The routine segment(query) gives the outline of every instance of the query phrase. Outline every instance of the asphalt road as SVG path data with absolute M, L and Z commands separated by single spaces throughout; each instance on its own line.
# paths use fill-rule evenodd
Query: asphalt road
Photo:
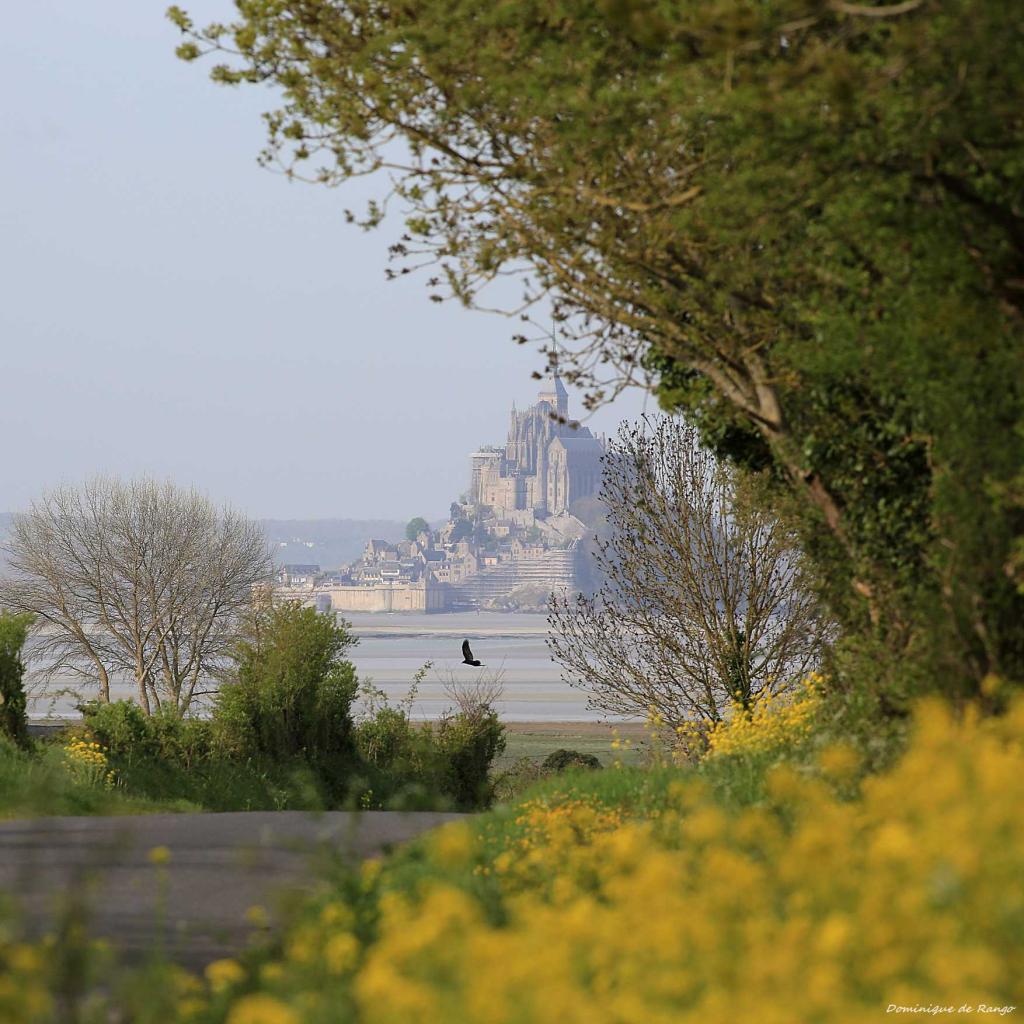
M 258 905 L 268 910 L 272 928 L 286 904 L 314 884 L 316 857 L 339 856 L 353 863 L 380 853 L 458 815 L 426 812 L 333 812 L 317 815 L 300 812 L 247 812 L 215 814 L 171 814 L 130 817 L 64 817 L 0 822 L 0 891 L 14 896 L 29 933 L 37 935 L 56 929 L 72 901 L 86 899 L 89 934 L 107 939 L 128 961 L 137 961 L 158 948 L 183 965 L 199 970 L 211 960 L 239 952 L 262 927 L 246 917 L 248 909 Z M 152 849 L 165 846 L 171 855 L 165 866 L 157 867 L 149 860 Z

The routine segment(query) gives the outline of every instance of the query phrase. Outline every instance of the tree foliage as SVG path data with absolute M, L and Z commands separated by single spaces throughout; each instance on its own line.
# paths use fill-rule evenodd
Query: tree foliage
M 31 616 L 0 612 L 0 734 L 5 735 L 20 746 L 28 746 L 28 737 L 26 708 L 27 704 L 23 681 L 25 669 L 22 653 L 31 623 Z
M 454 544 L 459 542 L 474 535 L 474 525 L 472 521 L 464 518 L 460 518 L 455 522 L 452 530 L 449 536 L 449 542 Z
M 415 517 L 408 522 L 406 526 L 405 532 L 407 540 L 414 541 L 420 533 L 429 531 L 429 525 L 425 519 L 421 517 Z
M 351 707 L 359 685 L 354 666 L 345 654 L 359 642 L 332 613 L 321 613 L 294 600 L 256 608 L 247 626 L 247 637 L 237 646 L 233 677 L 223 681 L 215 700 L 212 718 L 224 745 L 234 756 L 288 760 L 300 755 L 312 761 L 342 759 L 353 751 Z
M 370 683 L 364 684 L 366 711 L 356 727 L 356 744 L 363 761 L 367 787 L 361 799 L 362 806 L 401 809 L 431 806 L 430 795 L 441 796 L 462 811 L 489 806 L 496 789 L 490 773 L 495 759 L 506 747 L 505 728 L 493 706 L 502 693 L 501 675 L 482 671 L 471 684 L 459 680 L 449 670 L 442 686 L 453 705 L 433 721 L 416 723 L 411 717 L 420 685 L 432 663 L 428 662 L 417 672 L 405 698 L 396 704 L 389 701 L 385 693 Z
M 403 270 L 429 265 L 431 297 L 486 306 L 489 286 L 506 274 L 522 280 L 523 343 L 531 339 L 530 310 L 545 295 L 553 299 L 558 330 L 542 344 L 548 361 L 600 403 L 631 378 L 655 383 L 666 405 L 685 410 L 717 452 L 771 476 L 790 504 L 848 634 L 897 655 L 914 654 L 923 676 L 953 688 L 974 687 L 990 671 L 1024 679 L 1024 599 L 1014 578 L 1024 531 L 1021 343 L 1024 302 L 1024 103 L 1024 14 L 1003 0 L 912 0 L 889 4 L 840 0 L 564 0 L 556 5 L 538 0 L 429 0 L 387 5 L 370 0 L 242 0 L 237 22 L 197 31 L 181 9 L 169 13 L 187 36 L 178 53 L 189 60 L 213 49 L 233 55 L 212 74 L 221 83 L 273 83 L 284 99 L 268 117 L 267 165 L 326 184 L 386 169 L 391 188 L 361 220 L 380 224 L 392 200 L 401 206 L 407 230 L 393 250 Z

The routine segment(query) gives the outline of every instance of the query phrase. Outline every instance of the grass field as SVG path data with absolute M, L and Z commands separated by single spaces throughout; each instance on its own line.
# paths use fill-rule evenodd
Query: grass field
M 87 769 L 69 770 L 65 753 L 59 745 L 38 744 L 32 751 L 21 750 L 4 737 L 0 737 L 0 819 L 56 815 L 119 815 L 201 810 L 199 806 L 180 799 L 156 799 L 126 792 L 122 786 L 107 787 L 97 774 L 91 774 Z
M 564 748 L 595 755 L 606 765 L 612 762 L 615 753 L 627 764 L 637 763 L 639 756 L 638 748 L 644 737 L 644 727 L 637 722 L 614 726 L 604 723 L 506 723 L 507 744 L 504 754 L 494 763 L 497 769 L 507 768 L 521 758 L 528 757 L 538 762 L 557 749 Z M 622 740 L 632 740 L 632 747 L 613 752 L 612 745 L 615 729 Z

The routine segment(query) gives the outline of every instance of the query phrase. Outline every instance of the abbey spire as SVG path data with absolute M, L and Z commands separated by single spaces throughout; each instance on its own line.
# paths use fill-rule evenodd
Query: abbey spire
M 568 392 L 556 373 L 538 395 L 537 403 L 521 412 L 512 407 L 509 432 L 504 448 L 485 446 L 471 456 L 472 472 L 470 499 L 474 505 L 490 507 L 498 517 L 506 517 L 517 511 L 531 510 L 539 518 L 568 512 L 573 502 L 597 494 L 600 487 L 600 460 L 605 445 L 587 429 L 568 425 Z

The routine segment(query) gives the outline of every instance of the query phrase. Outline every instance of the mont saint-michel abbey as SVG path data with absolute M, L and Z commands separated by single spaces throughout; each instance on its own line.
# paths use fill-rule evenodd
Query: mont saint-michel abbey
M 552 418 L 553 413 L 565 420 L 568 415 L 568 393 L 557 375 L 552 387 L 541 392 L 537 403 L 521 413 L 513 406 L 507 442 L 504 448 L 483 447 L 471 455 L 471 475 L 470 500 L 475 506 L 490 507 L 497 515 L 506 517 L 528 509 L 540 517 L 567 513 L 578 500 L 596 495 L 600 489 L 601 461 L 605 445 L 586 428 L 576 428 Z
M 589 566 L 585 540 L 593 533 L 605 443 L 586 428 L 568 425 L 568 393 L 557 376 L 539 393 L 537 402 L 522 412 L 513 407 L 505 446 L 482 446 L 470 455 L 469 488 L 459 501 L 452 502 L 449 521 L 399 543 L 369 538 L 361 559 L 334 572 L 321 572 L 318 566 L 284 566 L 279 582 L 284 593 L 339 611 L 399 611 L 442 612 L 468 609 L 541 610 L 552 591 L 573 592 L 585 582 Z

